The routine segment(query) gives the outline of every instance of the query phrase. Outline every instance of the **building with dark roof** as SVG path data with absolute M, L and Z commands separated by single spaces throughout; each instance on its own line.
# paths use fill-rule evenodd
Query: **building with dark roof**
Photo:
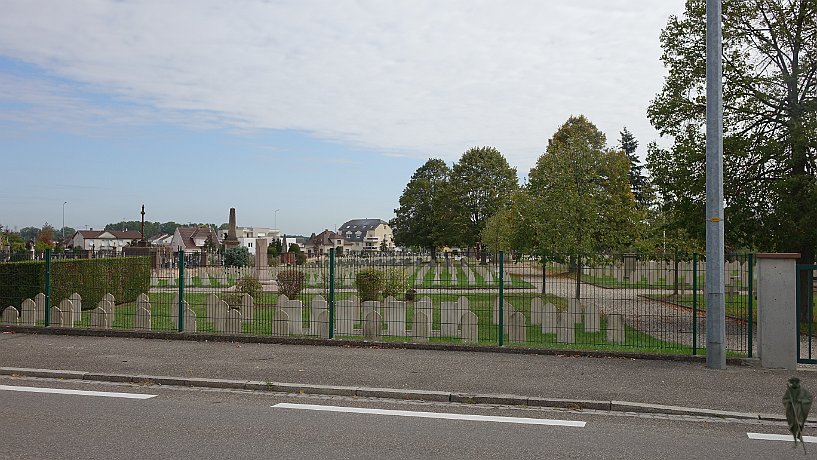
M 112 231 L 79 230 L 70 238 L 69 243 L 71 247 L 78 247 L 84 250 L 91 251 L 110 252 L 117 253 L 122 251 L 122 248 L 135 241 L 140 240 L 142 236 L 140 232 L 133 230 L 118 231 L 110 230 Z
M 217 232 L 208 227 L 178 227 L 174 233 L 171 243 L 171 248 L 174 252 L 182 250 L 186 253 L 197 253 L 204 249 L 205 243 L 210 239 L 217 248 L 221 243 Z
M 353 253 L 374 252 L 378 252 L 383 250 L 390 251 L 394 250 L 394 240 L 392 231 L 388 223 L 380 219 L 354 219 L 345 223 L 339 228 L 337 233 L 343 237 L 344 241 L 344 251 Z
M 308 257 L 315 257 L 329 254 L 329 250 L 333 248 L 337 250 L 344 248 L 344 239 L 342 235 L 327 229 L 317 235 L 313 233 L 311 237 L 306 242 L 304 246 Z

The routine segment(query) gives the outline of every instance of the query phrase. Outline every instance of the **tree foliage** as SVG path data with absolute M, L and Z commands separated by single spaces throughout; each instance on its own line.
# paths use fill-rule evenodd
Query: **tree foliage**
M 451 170 L 449 204 L 452 214 L 450 223 L 452 227 L 451 236 L 454 244 L 470 247 L 478 246 L 481 242 L 482 233 L 489 218 L 500 210 L 510 206 L 512 194 L 518 190 L 518 182 L 516 169 L 510 166 L 504 156 L 494 147 L 474 147 L 465 152 Z
M 248 248 L 241 246 L 228 249 L 224 251 L 224 265 L 227 266 L 243 267 L 249 265 L 249 258 L 250 256 Z
M 446 202 L 445 194 L 447 189 L 449 177 L 451 171 L 444 161 L 439 159 L 430 159 L 417 169 L 406 186 L 399 200 L 399 208 L 395 210 L 395 218 L 390 221 L 394 236 L 395 243 L 399 245 L 430 250 L 434 255 L 437 248 L 445 244 L 448 235 L 447 228 L 449 206 Z
M 797 251 L 808 261 L 814 260 L 814 249 L 817 244 L 817 205 L 817 186 L 815 156 L 817 149 L 817 2 L 790 0 L 735 0 L 723 4 L 724 185 L 727 243 L 765 250 Z M 648 164 L 666 215 L 690 235 L 703 236 L 705 222 L 703 192 L 704 187 L 705 67 L 705 0 L 688 0 L 683 16 L 670 18 L 661 35 L 662 59 L 669 72 L 662 89 L 647 110 L 651 121 L 661 133 L 675 138 L 675 145 L 667 150 L 652 148 L 648 156 Z

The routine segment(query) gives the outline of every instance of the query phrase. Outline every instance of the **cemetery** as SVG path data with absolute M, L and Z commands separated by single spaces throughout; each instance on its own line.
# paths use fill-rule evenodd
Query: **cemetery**
M 76 293 L 47 301 L 44 292 L 5 308 L 0 319 L 5 325 L 42 326 L 48 317 L 49 327 L 160 331 L 408 342 L 423 342 L 584 349 L 596 349 L 689 354 L 702 347 L 705 316 L 704 307 L 693 313 L 687 304 L 694 298 L 702 305 L 704 265 L 698 263 L 616 259 L 609 263 L 586 263 L 579 276 L 568 263 L 522 260 L 484 265 L 472 259 L 434 261 L 427 258 L 340 258 L 307 263 L 301 266 L 199 267 L 184 269 L 151 268 L 149 288 L 120 300 L 110 292 L 94 300 Z M 751 297 L 751 271 L 745 259 L 729 265 L 734 291 L 733 320 L 727 325 L 728 351 L 736 355 L 748 355 L 751 343 L 746 301 Z M 357 276 L 368 270 L 383 272 L 390 287 L 364 299 L 358 285 Z M 303 275 L 297 292 L 284 293 L 278 282 L 281 273 L 294 270 Z M 257 280 L 258 289 L 242 292 L 244 279 Z

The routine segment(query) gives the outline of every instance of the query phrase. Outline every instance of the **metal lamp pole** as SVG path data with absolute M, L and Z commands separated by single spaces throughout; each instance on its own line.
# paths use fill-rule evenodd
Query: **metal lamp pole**
M 65 205 L 69 202 L 65 201 L 64 202 L 62 206 L 62 238 L 64 242 L 65 236 Z
M 274 222 L 275 230 L 277 230 L 278 229 L 277 224 L 277 214 L 280 209 L 276 209 L 275 211 L 274 209 Z
M 707 368 L 726 369 L 724 283 L 724 241 L 723 170 L 723 115 L 722 92 L 722 35 L 721 0 L 707 0 L 706 5 L 706 219 L 706 250 Z

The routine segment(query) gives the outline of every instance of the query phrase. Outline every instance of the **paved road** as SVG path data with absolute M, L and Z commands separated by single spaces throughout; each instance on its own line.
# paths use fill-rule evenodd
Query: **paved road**
M 681 459 L 722 458 L 802 458 L 802 451 L 793 451 L 789 442 L 748 440 L 747 432 L 786 433 L 781 423 L 724 421 L 689 417 L 612 415 L 603 413 L 444 404 L 406 403 L 361 398 L 313 397 L 221 390 L 195 390 L 186 388 L 70 382 L 42 379 L 0 378 L 0 416 L 7 427 L 0 431 L 1 458 L 329 458 L 575 458 Z M 477 420 L 455 420 L 404 416 L 418 412 L 587 422 L 584 427 L 539 425 Z M 157 395 L 145 400 L 92 396 L 8 391 L 8 387 L 20 386 Z M 319 411 L 271 407 L 279 403 L 406 411 L 402 416 Z

